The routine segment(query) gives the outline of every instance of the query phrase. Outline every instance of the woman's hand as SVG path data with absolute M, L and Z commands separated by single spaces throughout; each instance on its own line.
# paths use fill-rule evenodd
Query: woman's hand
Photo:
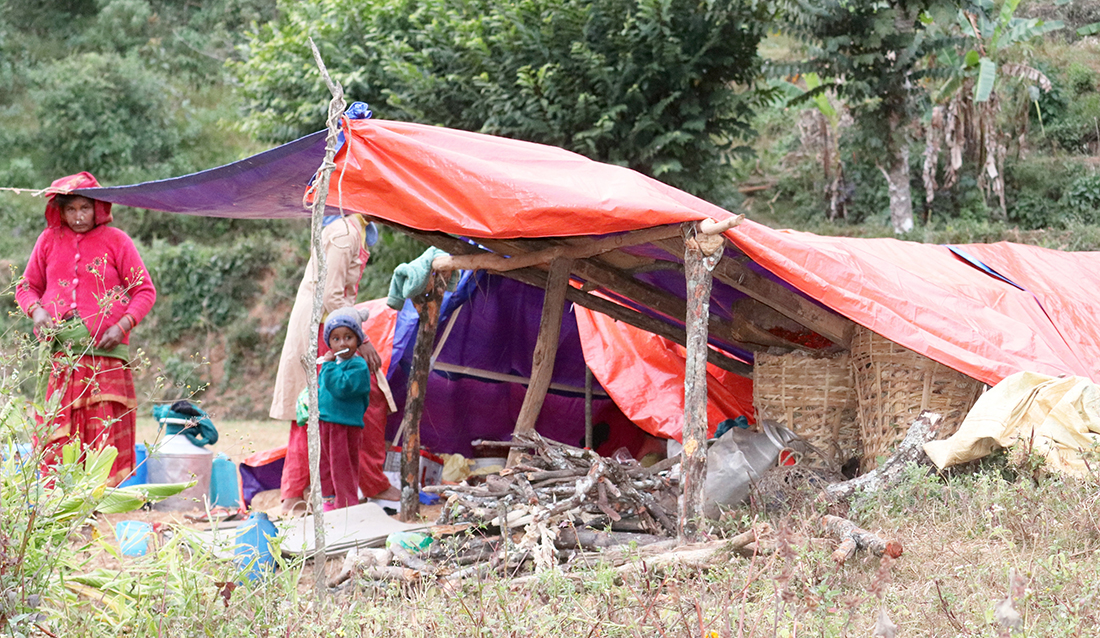
M 45 339 L 46 331 L 53 325 L 53 319 L 45 309 L 39 306 L 34 309 L 32 315 L 32 319 L 34 323 L 34 330 L 40 339 Z
M 358 347 L 358 353 L 365 359 L 369 369 L 372 374 L 376 374 L 379 370 L 381 366 L 381 357 L 370 341 L 365 341 Z
M 97 345 L 101 350 L 112 350 L 121 344 L 125 334 L 118 324 L 116 323 L 105 330 Z

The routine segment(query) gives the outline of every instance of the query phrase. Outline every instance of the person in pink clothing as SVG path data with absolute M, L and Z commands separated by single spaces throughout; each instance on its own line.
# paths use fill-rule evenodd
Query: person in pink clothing
M 56 409 L 37 417 L 48 430 L 39 437 L 47 465 L 57 463 L 63 445 L 73 442 L 98 449 L 110 444 L 119 450 L 110 474 L 111 485 L 119 484 L 134 469 L 135 413 L 137 403 L 128 352 L 129 334 L 150 311 L 156 300 L 156 290 L 136 248 L 127 233 L 108 225 L 112 220 L 111 203 L 71 194 L 73 190 L 99 187 L 93 175 L 84 172 L 57 180 L 47 189 L 46 228 L 35 243 L 23 276 L 16 286 L 16 302 L 33 321 L 38 340 L 49 343 L 54 356 L 49 360 L 50 373 L 40 405 L 52 405 L 48 398 L 60 399 Z

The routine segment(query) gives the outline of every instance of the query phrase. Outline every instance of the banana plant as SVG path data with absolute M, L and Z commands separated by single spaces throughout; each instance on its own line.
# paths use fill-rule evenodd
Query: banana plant
M 926 147 L 924 155 L 924 179 L 927 202 L 932 203 L 936 187 L 936 170 L 942 146 L 948 154 L 942 188 L 950 188 L 955 184 L 967 150 L 980 166 L 978 177 L 979 185 L 987 195 L 996 195 L 999 201 L 998 218 L 1006 218 L 1004 193 L 1003 164 L 1006 149 L 997 126 L 997 119 L 1003 109 L 997 91 L 1005 83 L 1000 78 L 1010 78 L 1028 87 L 1032 102 L 1037 98 L 1039 90 L 1048 91 L 1052 88 L 1050 80 L 1039 70 L 1025 63 L 1012 61 L 1027 44 L 1048 33 L 1063 28 L 1062 22 L 1015 17 L 1021 0 L 1005 0 L 998 6 L 991 0 L 974 0 L 943 23 L 938 28 L 944 35 L 954 35 L 955 46 L 938 51 L 933 64 L 938 72 L 929 76 L 947 77 L 942 86 L 932 92 L 933 107 L 926 130 Z M 966 122 L 974 122 L 975 126 L 967 127 Z
M 0 631 L 19 634 L 40 621 L 48 623 L 49 616 L 42 613 L 66 604 L 71 594 L 65 587 L 66 580 L 80 566 L 80 558 L 94 544 L 82 533 L 94 512 L 119 513 L 135 510 L 148 503 L 177 494 L 194 483 L 185 483 L 117 488 L 109 486 L 110 471 L 117 455 L 116 448 L 82 449 L 77 445 L 66 445 L 61 450 L 62 462 L 48 476 L 40 472 L 42 453 L 21 454 L 11 430 L 0 426 L 0 449 L 6 453 L 0 464 L 0 544 L 11 562 L 0 573 L 0 587 L 5 605 L 0 608 Z M 0 425 L 7 426 L 24 420 L 12 415 L 20 410 L 17 406 L 11 410 L 0 411 Z
M 965 57 L 965 64 L 968 69 L 976 69 L 977 73 L 973 89 L 975 102 L 982 103 L 990 100 L 995 87 L 998 71 L 998 60 L 1020 45 L 1030 42 L 1050 32 L 1064 28 L 1061 21 L 1046 21 L 1036 18 L 1019 18 L 1014 16 L 1021 0 L 1005 0 L 997 12 L 991 0 L 984 0 L 978 3 L 982 11 L 960 11 L 958 15 L 959 25 L 963 32 L 972 34 L 978 50 L 970 50 Z M 1001 63 L 1001 72 L 1008 76 L 1038 82 L 1047 91 L 1050 87 L 1050 81 L 1040 72 L 1029 65 Z

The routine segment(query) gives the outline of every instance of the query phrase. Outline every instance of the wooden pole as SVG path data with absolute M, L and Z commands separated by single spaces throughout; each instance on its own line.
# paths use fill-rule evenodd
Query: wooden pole
M 400 428 L 405 433 L 402 448 L 401 473 L 402 478 L 401 499 L 401 519 L 405 521 L 417 521 L 419 516 L 420 432 L 420 421 L 423 411 L 432 353 L 438 325 L 439 311 L 446 283 L 446 275 L 433 271 L 430 277 L 426 293 L 421 298 L 413 301 L 418 310 L 419 322 L 413 354 L 412 369 L 409 377 L 404 415 Z
M 315 595 L 323 597 L 325 577 L 325 557 L 324 518 L 321 489 L 320 470 L 321 443 L 319 431 L 318 386 L 316 365 L 321 316 L 323 311 L 324 282 L 327 276 L 327 265 L 321 240 L 322 220 L 325 210 L 330 177 L 335 166 L 333 162 L 339 130 L 339 123 L 345 104 L 341 85 L 331 79 L 315 43 L 310 37 L 309 41 L 316 64 L 332 95 L 329 107 L 327 124 L 328 128 L 324 158 L 314 181 L 311 223 L 311 239 L 316 277 L 311 315 L 309 348 L 305 359 L 307 384 L 309 399 L 309 414 L 307 428 L 307 442 L 310 483 L 310 500 L 313 512 L 315 543 L 314 565 L 315 571 Z
M 703 515 L 704 485 L 706 475 L 707 401 L 707 386 L 706 371 L 708 343 L 709 303 L 713 280 L 711 272 L 721 256 L 724 244 L 720 236 L 697 235 L 695 224 L 685 224 L 686 239 L 684 257 L 687 288 L 686 345 L 684 417 L 682 433 L 681 480 L 682 490 L 679 515 L 679 542 L 684 543 L 697 542 L 700 537 L 699 523 Z
M 558 257 L 551 262 L 545 290 L 539 330 L 533 356 L 531 381 L 528 386 L 515 428 L 515 434 L 533 432 L 550 384 L 558 348 L 563 310 L 573 259 Z M 509 453 L 507 466 L 511 467 L 517 462 L 520 452 L 514 447 Z
M 592 387 L 593 381 L 593 375 L 591 370 L 586 364 L 585 369 L 585 447 L 589 449 L 593 448 L 593 413 L 592 409 L 593 391 Z

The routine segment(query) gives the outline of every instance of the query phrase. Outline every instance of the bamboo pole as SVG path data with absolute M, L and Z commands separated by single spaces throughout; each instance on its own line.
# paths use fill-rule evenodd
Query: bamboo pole
M 683 449 L 682 453 L 681 478 L 682 493 L 680 498 L 679 525 L 679 539 L 681 543 L 697 542 L 700 537 L 699 523 L 703 515 L 704 484 L 706 475 L 707 399 L 706 359 L 709 306 L 713 280 L 711 272 L 721 257 L 724 244 L 720 235 L 696 235 L 696 224 L 685 224 L 685 231 L 688 235 L 685 245 L 684 257 L 687 288 L 686 346 L 684 417 L 682 432 Z
M 319 71 L 332 95 L 329 105 L 327 124 L 328 128 L 324 158 L 314 181 L 311 220 L 311 244 L 316 266 L 315 271 L 316 277 L 311 316 L 309 349 L 307 355 L 307 383 L 309 398 L 309 410 L 307 437 L 310 483 L 310 500 L 313 512 L 315 543 L 314 565 L 315 569 L 315 594 L 319 597 L 323 596 L 325 577 L 325 561 L 324 516 L 321 491 L 320 468 L 321 444 L 319 430 L 318 385 L 316 366 L 321 315 L 323 311 L 323 289 L 327 274 L 327 265 L 321 240 L 322 224 L 326 203 L 330 176 L 335 166 L 333 162 L 336 150 L 340 119 L 345 107 L 343 90 L 340 84 L 331 79 L 318 49 L 310 37 L 309 42 Z
M 528 386 L 513 434 L 522 434 L 534 431 L 537 418 L 540 414 L 551 379 L 558 349 L 563 310 L 573 259 L 558 257 L 551 262 L 549 276 L 546 283 L 539 330 L 533 355 L 531 381 Z M 514 448 L 509 453 L 507 466 L 511 467 L 517 462 L 520 452 Z
M 404 416 L 400 428 L 403 433 L 401 471 L 402 480 L 401 497 L 401 520 L 414 521 L 419 518 L 420 466 L 420 421 L 423 411 L 432 353 L 438 325 L 439 312 L 447 277 L 441 273 L 434 271 L 430 274 L 426 292 L 418 299 L 414 299 L 419 318 L 417 335 L 413 353 L 412 369 L 409 377 Z

